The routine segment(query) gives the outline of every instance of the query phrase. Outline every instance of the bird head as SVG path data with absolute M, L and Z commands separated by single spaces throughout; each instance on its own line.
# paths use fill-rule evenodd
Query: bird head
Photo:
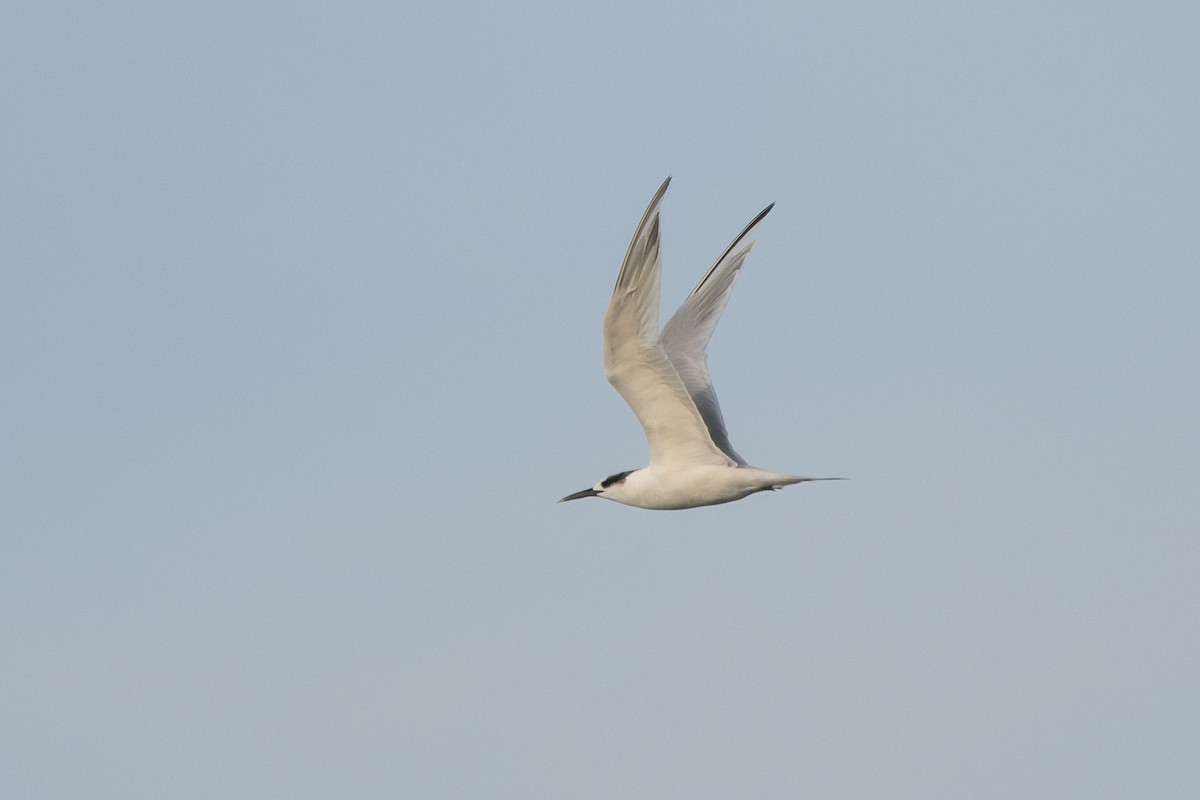
M 558 503 L 589 497 L 604 497 L 607 493 L 624 484 L 625 480 L 634 470 L 630 470 L 611 475 L 597 483 L 595 486 L 569 495 L 560 499 Z

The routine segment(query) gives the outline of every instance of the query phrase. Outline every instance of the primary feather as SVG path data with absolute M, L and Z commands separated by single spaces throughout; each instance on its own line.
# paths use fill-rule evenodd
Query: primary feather
M 737 464 L 744 466 L 747 462 L 732 449 L 716 393 L 708 370 L 705 349 L 725 308 L 740 270 L 754 244 L 744 239 L 773 207 L 772 203 L 756 216 L 730 244 L 697 285 L 662 330 L 659 341 L 697 408 L 716 446 Z
M 731 459 L 715 444 L 703 417 L 658 337 L 658 313 L 661 263 L 659 229 L 659 205 L 670 181 L 669 177 L 661 186 L 643 215 L 623 262 L 605 318 L 604 327 L 606 377 L 636 415 L 646 435 L 651 465 L 732 464 Z

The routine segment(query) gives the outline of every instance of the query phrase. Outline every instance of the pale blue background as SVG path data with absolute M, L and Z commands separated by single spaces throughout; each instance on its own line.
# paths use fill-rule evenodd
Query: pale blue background
M 7 798 L 1193 798 L 1200 795 L 1200 5 L 1191 2 L 408 4 L 17 2 L 0 12 L 0 359 L 0 795 Z M 601 374 L 600 322 L 622 254 L 645 203 L 666 174 L 676 177 L 663 208 L 668 313 L 733 235 L 767 202 L 778 201 L 709 352 L 736 447 L 762 467 L 852 480 L 798 487 L 718 508 L 656 514 L 594 500 L 559 506 L 554 499 L 646 461 L 640 428 Z

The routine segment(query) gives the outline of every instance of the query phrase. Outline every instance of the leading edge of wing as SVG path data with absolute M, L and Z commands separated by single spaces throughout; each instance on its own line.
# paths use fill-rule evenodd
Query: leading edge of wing
M 725 308 L 737 277 L 753 245 L 750 241 L 740 247 L 749 233 L 773 209 L 773 203 L 765 208 L 740 232 L 706 273 L 663 329 L 659 340 L 707 427 L 711 438 L 719 449 L 736 463 L 745 465 L 746 461 L 734 450 L 730 442 L 714 387 L 707 367 L 705 349 Z
M 658 207 L 670 181 L 668 177 L 653 197 L 636 229 L 618 278 L 604 321 L 605 369 L 608 380 L 630 407 L 643 427 L 650 452 L 650 463 L 708 463 L 731 464 L 729 458 L 716 444 L 694 400 L 658 339 L 657 324 L 661 263 Z

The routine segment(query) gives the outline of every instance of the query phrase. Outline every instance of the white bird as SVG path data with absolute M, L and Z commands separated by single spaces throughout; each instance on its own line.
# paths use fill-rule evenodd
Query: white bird
M 660 332 L 658 326 L 661 257 L 659 205 L 671 180 L 667 178 L 653 197 L 636 230 L 622 266 L 604 321 L 604 360 L 607 379 L 635 413 L 647 438 L 650 461 L 647 467 L 613 474 L 589 488 L 566 496 L 558 502 L 596 496 L 644 509 L 675 510 L 731 502 L 757 492 L 809 481 L 839 479 L 801 477 L 751 467 L 732 449 L 707 366 L 705 350 L 753 243 L 744 239 L 775 205 L 769 205 L 749 223 L 722 254 Z

